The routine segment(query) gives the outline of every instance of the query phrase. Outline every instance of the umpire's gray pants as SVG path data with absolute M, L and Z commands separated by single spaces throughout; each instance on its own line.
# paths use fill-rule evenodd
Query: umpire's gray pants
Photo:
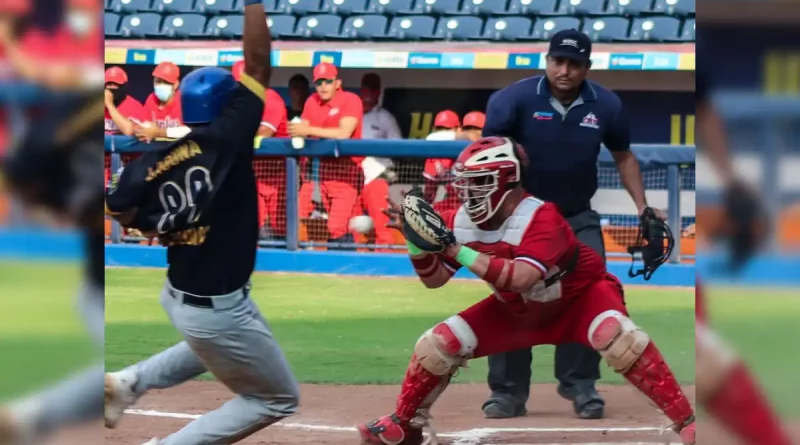
M 159 445 L 202 445 L 235 443 L 277 421 L 295 413 L 298 406 L 299 388 L 283 354 L 274 338 L 266 321 L 250 298 L 248 290 L 239 290 L 230 294 L 213 297 L 214 309 L 189 306 L 182 301 L 183 293 L 173 290 L 168 281 L 161 292 L 161 303 L 173 324 L 183 335 L 184 341 L 134 366 L 138 377 L 136 392 L 140 395 L 150 389 L 171 387 L 193 378 L 208 370 L 221 382 L 238 395 L 217 409 L 192 422 L 181 430 L 161 440 Z

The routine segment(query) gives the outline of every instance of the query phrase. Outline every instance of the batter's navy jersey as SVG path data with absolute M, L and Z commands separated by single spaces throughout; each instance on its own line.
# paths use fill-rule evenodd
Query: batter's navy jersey
M 164 148 L 147 152 L 123 168 L 114 178 L 106 193 L 106 212 L 113 215 L 137 208 L 136 215 L 130 226 L 145 232 L 157 231 L 162 242 L 168 245 L 167 257 L 169 265 L 168 276 L 173 288 L 196 295 L 211 296 L 230 293 L 245 285 L 254 269 L 258 235 L 258 211 L 256 185 L 252 166 L 255 136 L 263 113 L 265 88 L 252 78 L 243 73 L 241 83 L 236 89 L 228 105 L 219 116 L 207 126 L 194 127 L 189 135 Z
M 537 76 L 522 80 L 494 93 L 489 99 L 483 136 L 510 136 L 524 147 L 530 162 L 524 185 L 527 191 L 541 199 L 555 203 L 565 216 L 570 216 L 589 209 L 591 199 L 598 187 L 598 175 L 597 162 L 602 143 L 611 151 L 626 151 L 630 149 L 630 138 L 629 125 L 620 99 L 615 93 L 587 80 L 582 86 L 579 97 L 567 108 L 551 95 L 549 84 L 545 76 Z

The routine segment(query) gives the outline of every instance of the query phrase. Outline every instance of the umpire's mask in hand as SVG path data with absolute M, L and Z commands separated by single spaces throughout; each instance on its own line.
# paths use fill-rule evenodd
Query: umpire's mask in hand
M 665 222 L 658 218 L 652 208 L 647 207 L 640 218 L 640 233 L 637 241 L 637 245 L 628 247 L 628 251 L 632 258 L 632 262 L 629 271 L 629 276 L 634 277 L 642 275 L 645 281 L 649 280 L 655 270 L 669 259 L 674 247 L 674 237 L 669 227 Z M 643 267 L 634 272 L 634 265 L 637 252 L 642 257 Z

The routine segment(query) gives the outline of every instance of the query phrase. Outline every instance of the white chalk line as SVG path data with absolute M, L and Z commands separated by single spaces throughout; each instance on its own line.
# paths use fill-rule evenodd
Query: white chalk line
M 453 445 L 478 445 L 483 443 L 480 441 L 491 436 L 503 433 L 573 433 L 594 432 L 603 433 L 626 432 L 659 432 L 663 429 L 656 427 L 615 427 L 593 428 L 570 427 L 558 428 L 544 428 L 531 427 L 527 428 L 479 428 L 449 433 L 437 433 L 439 437 L 456 439 Z M 355 432 L 355 427 L 342 427 L 289 422 L 282 422 L 272 425 L 272 428 L 278 428 L 294 430 L 332 432 Z M 199 418 L 200 414 L 177 413 L 152 410 L 129 409 L 124 412 L 128 414 L 152 417 L 157 417 L 192 420 Z M 628 443 L 608 442 L 598 443 L 583 443 L 579 445 L 679 445 L 660 442 L 632 442 Z M 506 445 L 534 445 L 532 444 L 502 444 Z

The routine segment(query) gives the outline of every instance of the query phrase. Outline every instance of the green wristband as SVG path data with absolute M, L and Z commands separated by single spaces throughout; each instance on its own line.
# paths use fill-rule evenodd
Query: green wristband
M 478 258 L 480 254 L 476 251 L 470 248 L 465 246 L 461 246 L 458 253 L 455 258 L 458 263 L 468 268 L 469 268 L 475 263 Z
M 414 256 L 419 255 L 423 253 L 424 252 L 412 243 L 410 241 L 406 240 L 407 247 L 408 249 L 409 255 Z

